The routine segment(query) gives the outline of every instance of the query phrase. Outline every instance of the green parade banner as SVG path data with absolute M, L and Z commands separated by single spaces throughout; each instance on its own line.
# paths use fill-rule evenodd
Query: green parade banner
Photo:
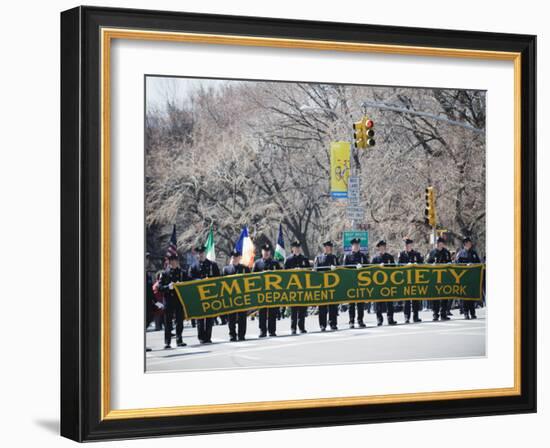
M 480 300 L 482 296 L 482 283 L 485 264 L 460 265 L 456 264 L 411 264 L 394 266 L 372 265 L 357 269 L 353 268 L 339 267 L 333 270 L 317 271 L 299 269 L 270 271 L 194 280 L 175 284 L 175 289 L 184 309 L 186 318 L 205 318 L 230 313 L 268 307 L 299 306 L 312 306 L 358 302 L 382 302 L 408 300 L 430 300 L 447 299 Z

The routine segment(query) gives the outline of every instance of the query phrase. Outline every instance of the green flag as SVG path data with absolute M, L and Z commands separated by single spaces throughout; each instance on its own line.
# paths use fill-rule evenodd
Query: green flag
M 206 258 L 214 263 L 216 259 L 215 250 L 214 236 L 212 226 L 210 226 L 210 228 L 208 236 L 205 244 L 206 252 Z

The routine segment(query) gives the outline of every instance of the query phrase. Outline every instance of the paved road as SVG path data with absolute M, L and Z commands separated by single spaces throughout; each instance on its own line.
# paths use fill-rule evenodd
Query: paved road
M 431 312 L 421 312 L 422 323 L 404 325 L 402 312 L 395 315 L 398 325 L 377 327 L 375 314 L 366 314 L 367 329 L 348 329 L 346 311 L 339 316 L 339 330 L 320 333 L 316 316 L 308 316 L 306 323 L 307 334 L 292 336 L 290 332 L 290 318 L 281 319 L 277 324 L 277 337 L 258 339 L 258 321 L 249 319 L 247 329 L 247 340 L 240 342 L 228 342 L 228 326 L 220 325 L 213 327 L 213 344 L 199 345 L 196 336 L 196 330 L 186 322 L 183 337 L 188 347 L 176 348 L 174 340 L 170 350 L 163 350 L 163 331 L 148 331 L 146 335 L 147 346 L 154 350 L 146 354 L 146 370 L 150 372 L 176 370 L 201 370 L 270 367 L 278 367 L 294 365 L 314 365 L 414 360 L 460 357 L 474 357 L 485 356 L 486 344 L 486 330 L 485 309 L 478 309 L 478 320 L 464 320 L 458 310 L 454 310 L 452 320 L 444 322 L 431 322 Z

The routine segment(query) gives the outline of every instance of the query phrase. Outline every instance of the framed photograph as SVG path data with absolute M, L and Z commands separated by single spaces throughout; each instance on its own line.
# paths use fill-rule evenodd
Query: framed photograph
M 61 434 L 78 441 L 273 429 L 536 412 L 536 201 L 535 36 L 153 11 L 79 7 L 61 13 L 61 275 Z

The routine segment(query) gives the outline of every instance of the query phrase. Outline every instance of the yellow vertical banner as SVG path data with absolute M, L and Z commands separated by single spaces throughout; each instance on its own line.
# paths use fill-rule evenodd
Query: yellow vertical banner
M 330 162 L 331 168 L 330 191 L 332 199 L 346 199 L 348 195 L 348 180 L 350 173 L 350 156 L 351 150 L 350 143 L 346 141 L 339 141 L 337 142 L 331 142 L 330 151 Z

